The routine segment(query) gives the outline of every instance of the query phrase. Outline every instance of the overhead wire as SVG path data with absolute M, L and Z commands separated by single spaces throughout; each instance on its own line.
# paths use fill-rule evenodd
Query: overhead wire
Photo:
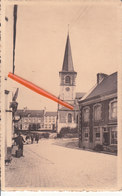
M 84 15 L 88 13 L 88 12 L 91 7 L 91 5 L 87 6 L 86 6 L 81 10 L 80 8 L 80 12 L 76 15 L 78 16 L 74 18 L 70 24 L 70 31 L 74 26 L 74 25 L 78 24 L 79 20 L 82 18 L 83 18 Z

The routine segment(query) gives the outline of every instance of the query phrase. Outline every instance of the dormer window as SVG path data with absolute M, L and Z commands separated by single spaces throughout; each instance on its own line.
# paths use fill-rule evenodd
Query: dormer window
M 65 79 L 65 83 L 70 84 L 71 80 L 70 76 L 66 76 Z

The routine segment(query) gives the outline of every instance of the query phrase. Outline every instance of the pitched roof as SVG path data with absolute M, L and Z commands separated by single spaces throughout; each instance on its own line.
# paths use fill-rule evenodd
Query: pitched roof
M 84 98 L 80 100 L 80 102 L 85 101 L 99 97 L 105 95 L 117 92 L 117 72 L 116 72 L 112 74 L 107 76 L 102 82 L 95 86 L 89 94 L 86 95 L 88 96 L 82 97 Z
M 45 116 L 57 116 L 57 112 L 47 112 L 46 111 Z
M 15 116 L 19 116 L 17 115 L 24 117 L 40 117 L 44 116 L 44 110 L 24 110 L 26 111 L 22 110 L 17 110 L 15 114 Z
M 67 38 L 65 50 L 64 58 L 63 62 L 62 71 L 65 72 L 65 71 L 68 72 L 74 72 L 73 62 L 72 57 L 71 47 L 70 42 L 69 35 L 68 33 Z
M 78 99 L 82 98 L 85 94 L 84 92 L 76 92 L 76 99 Z

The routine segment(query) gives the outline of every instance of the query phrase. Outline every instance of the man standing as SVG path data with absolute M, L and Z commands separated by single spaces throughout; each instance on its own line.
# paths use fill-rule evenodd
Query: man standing
M 25 141 L 24 140 L 22 136 L 21 137 L 21 133 L 20 132 L 17 138 L 16 137 L 16 142 L 18 146 L 18 150 L 22 151 L 21 152 L 21 156 L 23 156 L 23 145 Z
M 39 139 L 39 135 L 37 134 L 36 133 L 35 140 L 38 144 Z

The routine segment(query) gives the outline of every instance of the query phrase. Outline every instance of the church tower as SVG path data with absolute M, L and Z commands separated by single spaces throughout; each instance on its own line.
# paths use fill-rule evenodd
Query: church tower
M 74 106 L 74 108 L 75 109 L 71 110 L 61 105 L 58 105 L 58 110 L 57 127 L 57 132 L 60 133 L 61 129 L 64 128 L 68 127 L 73 128 L 77 127 L 77 122 L 76 118 L 77 114 L 76 107 L 76 102 L 75 98 L 76 94 L 75 89 L 76 85 L 75 81 L 76 81 L 77 72 L 74 71 L 74 67 L 73 64 L 71 48 L 69 36 L 69 34 L 68 32 L 66 43 L 64 57 L 62 68 L 63 69 L 59 72 L 60 82 L 60 87 L 59 98 L 64 101 Z
M 65 101 L 72 105 L 74 105 L 75 95 L 75 88 L 76 84 L 75 82 L 77 74 L 78 73 L 74 71 L 72 56 L 70 41 L 69 37 L 69 33 L 68 32 L 67 38 L 65 50 L 64 58 L 63 62 L 62 71 L 59 72 L 60 80 L 60 90 L 59 97 L 60 99 Z M 60 106 L 59 106 L 60 108 L 62 107 Z

